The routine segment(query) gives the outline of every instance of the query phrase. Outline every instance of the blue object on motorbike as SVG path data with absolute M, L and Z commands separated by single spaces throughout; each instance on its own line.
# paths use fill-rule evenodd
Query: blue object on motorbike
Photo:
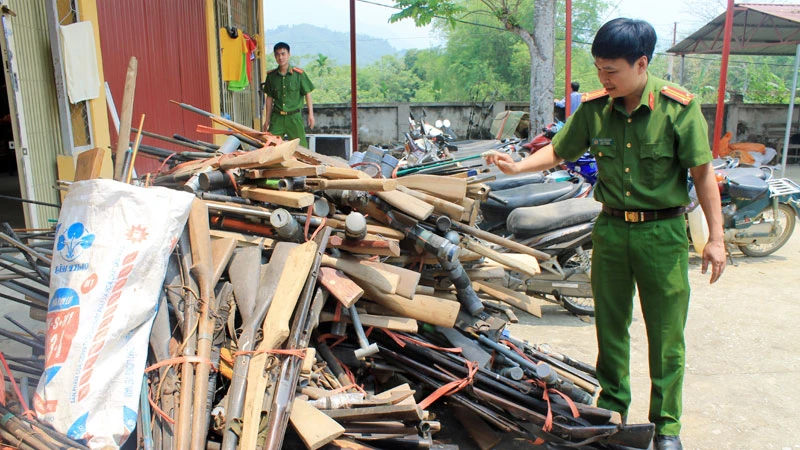
M 596 183 L 597 177 L 597 166 L 595 158 L 588 152 L 587 152 L 574 162 L 565 162 L 565 165 L 571 170 L 580 174 L 589 183 L 593 185 Z

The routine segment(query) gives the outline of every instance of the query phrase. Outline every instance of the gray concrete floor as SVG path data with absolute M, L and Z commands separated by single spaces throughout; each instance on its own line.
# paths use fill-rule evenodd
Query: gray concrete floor
M 800 224 L 789 242 L 775 254 L 764 258 L 747 258 L 740 254 L 734 256 L 735 265 L 729 265 L 718 282 L 710 286 L 708 276 L 700 273 L 701 260 L 694 252 L 690 261 L 692 297 L 687 328 L 687 358 L 685 382 L 682 440 L 686 449 L 800 449 L 800 329 L 795 322 L 799 314 L 798 297 L 800 285 Z M 538 343 L 549 343 L 558 351 L 587 362 L 593 362 L 597 356 L 594 324 L 584 322 L 556 306 L 544 306 L 542 319 L 520 314 L 520 323 L 509 326 L 513 335 Z M 637 303 L 630 332 L 632 344 L 631 369 L 633 396 L 629 422 L 647 423 L 649 384 L 645 330 L 640 308 Z M 787 177 L 800 183 L 800 166 L 787 166 Z

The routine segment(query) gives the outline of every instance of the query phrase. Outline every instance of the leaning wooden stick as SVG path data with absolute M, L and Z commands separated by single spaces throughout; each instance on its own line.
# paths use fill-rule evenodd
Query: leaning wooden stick
M 125 157 L 125 153 L 128 149 L 130 142 L 130 132 L 136 83 L 138 64 L 136 57 L 131 57 L 129 63 L 127 71 L 120 120 L 120 127 L 118 131 L 118 140 L 115 153 L 114 172 L 114 179 L 118 181 L 122 181 L 124 175 L 123 168 Z

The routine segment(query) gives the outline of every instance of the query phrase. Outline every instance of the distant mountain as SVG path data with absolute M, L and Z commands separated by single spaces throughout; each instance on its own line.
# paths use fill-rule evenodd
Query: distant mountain
M 293 61 L 302 65 L 307 65 L 316 55 L 321 53 L 329 58 L 337 65 L 349 65 L 350 59 L 349 34 L 307 24 L 282 26 L 266 31 L 266 43 L 265 47 L 269 53 L 276 42 L 283 42 L 290 44 Z M 378 60 L 383 56 L 401 53 L 393 47 L 384 39 L 374 37 L 361 34 L 357 34 L 357 65 L 361 66 L 368 65 Z M 270 60 L 270 67 L 274 64 L 274 60 Z M 303 59 L 297 61 L 298 56 Z

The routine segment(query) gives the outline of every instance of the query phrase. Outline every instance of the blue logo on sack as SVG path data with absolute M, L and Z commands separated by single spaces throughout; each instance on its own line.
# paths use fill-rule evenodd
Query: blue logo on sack
M 57 241 L 56 248 L 65 260 L 71 262 L 75 260 L 87 249 L 91 247 L 95 239 L 95 235 L 86 233 L 84 225 L 80 222 L 76 222 L 69 227 L 65 233 L 59 235 Z

